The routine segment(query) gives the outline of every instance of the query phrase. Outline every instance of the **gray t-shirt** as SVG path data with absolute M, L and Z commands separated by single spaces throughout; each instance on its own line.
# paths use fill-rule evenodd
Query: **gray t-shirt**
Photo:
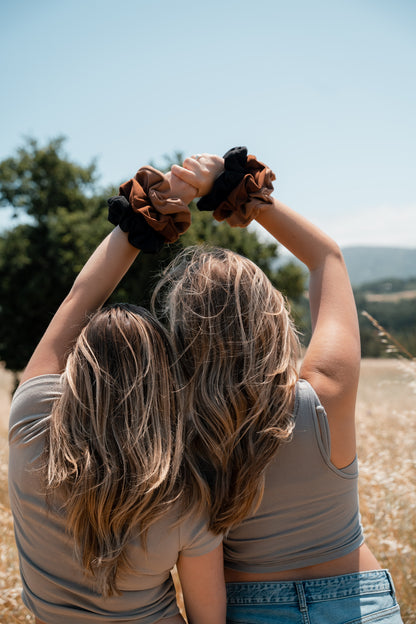
M 94 586 L 73 555 L 73 541 L 66 531 L 64 516 L 48 508 L 41 490 L 41 480 L 38 468 L 49 424 L 51 410 L 54 400 L 61 395 L 60 375 L 44 375 L 28 380 L 19 387 L 13 398 L 10 417 L 9 442 L 9 491 L 23 587 L 22 597 L 25 604 L 38 618 L 47 622 L 64 624 L 106 622 L 150 624 L 160 619 L 178 613 L 173 582 L 170 573 L 181 553 L 185 556 L 197 556 L 208 553 L 221 543 L 221 538 L 207 531 L 205 518 L 192 516 L 178 523 L 181 512 L 180 506 L 173 506 L 164 517 L 149 528 L 146 553 L 138 537 L 130 542 L 128 556 L 134 567 L 133 571 L 119 577 L 119 585 L 122 595 L 104 598 L 94 590 Z

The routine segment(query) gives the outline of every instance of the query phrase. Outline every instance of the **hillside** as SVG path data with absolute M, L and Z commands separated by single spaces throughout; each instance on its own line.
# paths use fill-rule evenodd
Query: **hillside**
M 401 279 L 416 278 L 416 248 L 375 247 L 359 246 L 351 246 L 342 249 L 352 284 L 355 287 L 378 281 L 397 278 Z M 277 266 L 281 266 L 291 260 L 297 263 L 297 259 L 280 247 L 280 255 L 277 262 Z
M 358 247 L 344 247 L 343 252 L 352 284 L 355 286 L 388 278 L 400 278 L 402 279 L 416 277 L 416 249 L 385 247 Z

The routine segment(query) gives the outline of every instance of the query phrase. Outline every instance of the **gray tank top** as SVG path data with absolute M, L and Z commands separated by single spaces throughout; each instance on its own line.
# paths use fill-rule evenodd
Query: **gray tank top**
M 245 519 L 239 527 L 232 529 L 224 541 L 224 552 L 225 566 L 235 570 L 252 573 L 273 572 L 298 568 L 325 562 L 350 553 L 363 543 L 363 535 L 359 512 L 357 457 L 347 468 L 339 469 L 330 462 L 330 435 L 326 414 L 314 390 L 307 381 L 301 380 L 297 383 L 294 413 L 295 427 L 292 440 L 280 447 L 273 461 L 266 471 L 265 490 L 261 505 L 254 515 Z

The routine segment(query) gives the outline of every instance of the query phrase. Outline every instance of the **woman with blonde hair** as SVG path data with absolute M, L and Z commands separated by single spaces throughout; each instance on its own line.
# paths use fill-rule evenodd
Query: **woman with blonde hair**
M 338 245 L 312 223 L 272 197 L 274 173 L 242 148 L 234 148 L 222 158 L 205 154 L 185 160 L 183 167 L 175 166 L 171 172 L 198 190 L 200 210 L 213 210 L 215 218 L 244 228 L 253 218 L 309 268 L 309 299 L 312 322 L 312 337 L 302 362 L 298 362 L 299 352 L 296 334 L 284 298 L 259 268 L 247 259 L 227 250 L 199 247 L 186 251 L 173 261 L 159 284 L 155 297 L 169 321 L 172 336 L 185 379 L 188 417 L 186 467 L 196 483 L 190 499 L 205 500 L 211 510 L 209 526 L 214 533 L 224 533 L 224 558 L 228 600 L 227 621 L 234 623 L 298 622 L 307 624 L 384 623 L 396 624 L 402 622 L 391 577 L 378 563 L 364 541 L 358 506 L 357 465 L 354 416 L 360 363 L 360 343 L 356 307 L 346 268 Z
M 191 223 L 187 203 L 195 195 L 181 182 L 146 166 L 120 188 L 120 196 L 109 200 L 109 219 L 118 226 L 98 247 L 79 274 L 71 290 L 56 313 L 28 363 L 12 402 L 10 421 L 9 487 L 23 587 L 23 601 L 36 617 L 37 624 L 152 623 L 177 624 L 185 622 L 179 614 L 170 570 L 177 564 L 189 622 L 207 624 L 226 622 L 221 538 L 208 531 L 206 515 L 184 508 L 182 459 L 184 444 L 184 413 L 180 398 L 178 371 L 169 338 L 163 327 L 147 310 L 126 304 L 101 307 L 142 249 L 154 251 L 177 238 Z

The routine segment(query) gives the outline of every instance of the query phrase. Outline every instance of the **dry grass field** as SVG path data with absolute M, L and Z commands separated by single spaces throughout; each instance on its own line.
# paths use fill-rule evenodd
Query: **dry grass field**
M 409 300 L 416 299 L 416 290 L 407 290 L 405 291 L 396 292 L 390 293 L 367 293 L 365 296 L 366 301 L 371 302 L 387 302 L 396 303 L 403 300 Z
M 361 478 L 360 485 L 361 511 L 368 542 L 384 567 L 390 568 L 394 578 L 405 624 L 416 624 L 416 362 L 403 363 L 396 360 L 363 360 L 357 410 L 358 445 Z M 7 495 L 7 418 L 11 378 L 5 371 L 0 371 L 0 519 L 2 528 L 0 542 L 0 624 L 32 623 L 33 619 L 21 603 L 18 567 Z

